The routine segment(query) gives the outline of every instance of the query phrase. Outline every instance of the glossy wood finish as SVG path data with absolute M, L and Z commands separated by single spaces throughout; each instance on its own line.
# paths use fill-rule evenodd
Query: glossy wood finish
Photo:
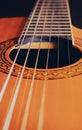
M 11 38 L 14 38 L 19 36 L 24 26 L 27 19 L 28 18 L 19 17 L 17 18 L 1 18 L 0 21 L 0 42 L 7 40 Z
M 79 75 L 74 77 L 56 80 L 47 80 L 46 82 L 43 80 L 34 80 L 34 83 L 31 79 L 27 81 L 27 79 L 22 79 L 22 81 L 18 92 L 17 95 L 16 95 L 17 85 L 18 80 L 17 77 L 11 76 L 3 97 L 0 103 L 0 130 L 5 129 L 3 130 L 8 130 L 6 129 L 13 130 L 40 130 L 39 119 L 43 121 L 42 126 L 43 130 L 82 130 L 82 74 Z M 26 18 L 11 18 L 6 19 L 1 19 L 0 22 L 0 33 L 1 33 L 0 37 L 0 41 L 2 41 L 10 39 L 19 36 L 26 20 Z M 1 72 L 0 73 L 0 92 L 2 91 L 2 87 L 8 75 Z M 82 31 L 77 29 L 73 26 L 73 31 L 75 38 L 77 37 L 81 39 L 82 37 Z M 17 96 L 14 108 L 13 112 L 11 107 L 16 97 Z M 4 129 L 4 125 L 6 118 L 9 123 L 9 127 L 7 122 L 7 124 Z M 44 98 L 44 104 L 42 105 L 41 102 L 43 96 Z M 44 112 L 42 112 L 41 109 L 43 106 Z M 40 111 L 41 111 L 41 112 L 42 118 L 40 118 Z M 29 106 L 28 100 L 29 98 L 30 102 Z M 7 118 L 8 113 L 9 114 L 9 118 L 7 119 Z M 32 92 L 32 96 L 30 93 L 31 92 Z M 44 92 L 44 88 L 45 86 L 45 90 Z M 31 100 L 30 98 L 30 94 L 31 96 Z M 9 113 L 10 110 L 10 115 Z

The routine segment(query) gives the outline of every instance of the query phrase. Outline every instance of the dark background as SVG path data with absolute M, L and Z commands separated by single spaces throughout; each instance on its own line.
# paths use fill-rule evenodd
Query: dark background
M 32 8 L 36 0 L 2 0 L 0 3 L 0 16 L 1 18 L 6 17 L 16 17 L 20 16 L 18 17 L 24 16 L 28 16 L 28 15 Z M 82 28 L 82 0 L 69 0 L 71 12 L 72 22 L 72 24 L 80 28 Z

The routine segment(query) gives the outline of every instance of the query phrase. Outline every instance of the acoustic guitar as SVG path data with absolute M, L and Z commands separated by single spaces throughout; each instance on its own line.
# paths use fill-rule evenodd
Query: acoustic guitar
M 30 14 L 28 18 L 4 18 L 0 19 L 0 79 L 0 130 L 82 130 L 82 30 L 75 27 L 71 24 L 69 5 L 67 0 L 37 0 L 33 9 Z

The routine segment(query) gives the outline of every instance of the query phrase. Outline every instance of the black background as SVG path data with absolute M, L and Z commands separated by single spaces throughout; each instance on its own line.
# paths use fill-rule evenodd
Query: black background
M 6 17 L 16 17 L 20 16 L 18 17 L 24 16 L 28 16 L 28 15 L 32 8 L 35 2 L 35 0 L 2 0 L 0 3 L 0 16 L 1 18 Z M 71 12 L 72 22 L 72 24 L 80 28 L 82 28 L 82 0 L 69 0 Z

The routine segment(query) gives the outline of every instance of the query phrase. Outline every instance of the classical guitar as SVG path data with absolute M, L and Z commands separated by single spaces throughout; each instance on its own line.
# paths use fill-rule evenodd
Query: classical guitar
M 82 30 L 75 27 L 71 25 L 70 12 L 69 8 L 69 4 L 67 0 L 37 0 L 34 7 L 26 21 L 26 18 L 4 18 L 0 20 L 0 34 L 1 32 L 0 39 L 0 130 L 82 130 Z

